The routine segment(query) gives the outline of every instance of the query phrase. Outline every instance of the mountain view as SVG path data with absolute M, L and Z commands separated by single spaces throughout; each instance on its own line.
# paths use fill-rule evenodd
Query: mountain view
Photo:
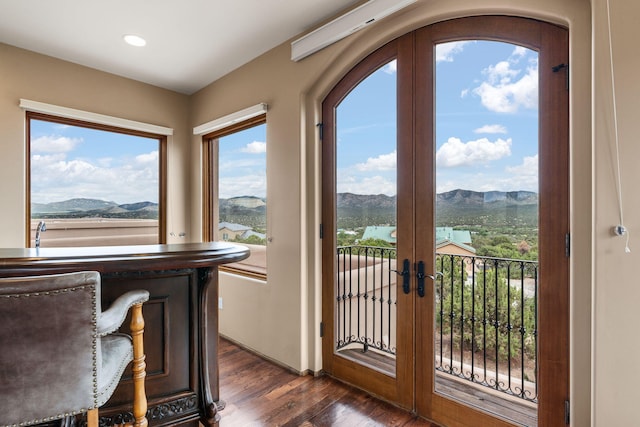
M 458 189 L 453 191 L 437 194 L 436 204 L 437 216 L 437 226 L 514 226 L 537 227 L 538 193 L 526 191 L 504 192 L 495 191 L 479 192 Z M 43 204 L 33 203 L 31 207 L 32 218 L 73 218 L 90 217 L 158 219 L 158 204 L 148 201 L 126 204 L 121 204 L 111 201 L 83 198 L 76 198 L 68 200 Z M 395 225 L 396 205 L 396 197 L 383 195 L 364 195 L 340 192 L 337 196 L 337 205 L 339 222 L 338 228 L 352 229 L 369 225 Z M 219 200 L 220 221 L 232 222 L 259 228 L 263 228 L 266 209 L 266 200 L 257 197 L 241 196 L 232 198 Z
M 436 226 L 476 226 L 499 227 L 510 226 L 537 227 L 538 197 L 537 193 L 526 191 L 502 192 L 497 191 L 479 192 L 458 189 L 436 195 Z M 353 229 L 370 225 L 394 225 L 396 212 L 396 197 L 383 195 L 360 195 L 349 193 L 338 193 L 337 198 L 338 229 Z
M 436 195 L 436 226 L 467 230 L 471 233 L 474 247 L 479 248 L 479 253 L 493 254 L 488 248 L 501 246 L 508 248 L 526 241 L 533 248 L 537 247 L 538 219 L 538 193 L 526 191 L 503 192 L 497 191 L 480 192 L 458 189 Z M 340 192 L 337 196 L 337 213 L 340 244 L 350 244 L 361 238 L 367 226 L 396 226 L 396 197 L 384 195 L 365 195 Z M 76 198 L 68 200 L 44 204 L 32 203 L 32 219 L 77 218 L 158 219 L 158 204 L 148 201 L 126 204 L 95 199 Z M 266 233 L 266 200 L 258 197 L 242 196 L 219 200 L 219 221 L 243 225 L 258 233 Z
M 89 217 L 108 218 L 145 219 L 158 219 L 158 204 L 153 202 L 146 201 L 142 202 L 127 204 L 118 204 L 114 202 L 95 199 L 81 198 L 76 198 L 68 200 L 43 204 L 39 203 L 32 203 L 31 208 L 31 217 L 40 219 L 53 218 L 85 218 Z

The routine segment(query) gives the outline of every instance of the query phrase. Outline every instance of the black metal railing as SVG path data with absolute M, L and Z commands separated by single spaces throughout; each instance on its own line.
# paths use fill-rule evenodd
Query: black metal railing
M 439 371 L 532 402 L 537 402 L 537 315 L 538 265 L 533 261 L 437 253 L 436 258 L 435 295 L 435 368 Z M 338 274 L 336 298 L 336 351 L 356 347 L 365 352 L 373 349 L 395 357 L 396 297 L 397 287 L 396 248 L 358 246 L 346 246 L 337 248 L 338 262 Z
M 538 264 L 534 261 L 442 254 L 437 254 L 436 261 L 437 272 L 435 294 L 436 335 L 435 339 L 436 355 L 435 365 L 437 370 L 533 402 L 537 402 L 538 391 L 536 377 L 537 369 L 537 314 Z
M 364 353 L 372 348 L 387 353 L 395 355 L 396 290 L 395 290 L 396 248 L 361 246 L 346 246 L 337 248 L 338 258 L 338 274 L 336 299 L 337 339 L 336 350 L 361 346 Z

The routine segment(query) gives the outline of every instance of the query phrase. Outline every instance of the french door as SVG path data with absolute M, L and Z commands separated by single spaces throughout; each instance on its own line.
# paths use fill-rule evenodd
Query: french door
M 445 21 L 411 32 L 385 45 L 358 64 L 334 88 L 323 102 L 323 368 L 327 373 L 446 426 L 563 425 L 569 396 L 568 305 L 568 37 L 566 29 L 530 19 L 500 16 L 482 16 Z M 447 89 L 443 81 L 462 82 L 468 62 L 444 71 L 435 64 L 450 62 L 463 49 L 480 51 L 477 57 L 487 59 L 489 52 L 508 52 L 503 60 L 491 62 L 464 90 Z M 459 96 L 498 114 L 488 120 L 482 111 L 447 104 Z M 512 174 L 490 176 L 488 163 L 512 158 L 512 162 L 495 170 Z M 456 132 L 475 132 L 486 136 L 458 138 Z M 461 174 L 462 166 L 485 168 L 473 173 Z M 499 250 L 510 251 L 512 245 L 521 255 L 505 257 Z M 512 407 L 523 407 L 524 419 L 510 411 Z M 445 209 L 445 200 L 463 200 Z M 523 232 L 508 231 L 525 223 Z M 518 108 L 529 112 L 514 118 Z M 503 220 L 502 229 L 491 220 Z M 473 203 L 483 197 L 481 207 Z M 496 397 L 497 405 L 486 404 Z

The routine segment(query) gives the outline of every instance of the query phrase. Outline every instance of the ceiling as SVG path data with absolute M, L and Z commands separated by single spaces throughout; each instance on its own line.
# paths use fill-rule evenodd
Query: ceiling
M 58 58 L 186 94 L 191 94 L 272 48 L 334 16 L 361 1 L 357 0 L 85 0 L 0 0 L 0 42 Z M 135 34 L 146 38 L 147 45 L 141 48 L 128 45 L 122 40 L 124 34 Z

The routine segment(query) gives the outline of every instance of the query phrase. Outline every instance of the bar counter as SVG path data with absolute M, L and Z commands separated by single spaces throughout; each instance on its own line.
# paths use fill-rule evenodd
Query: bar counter
M 219 412 L 224 406 L 219 396 L 218 364 L 218 265 L 240 261 L 250 256 L 247 247 L 221 242 L 158 245 L 57 248 L 0 248 L 0 277 L 36 275 L 92 270 L 100 272 L 102 282 L 101 297 L 103 311 L 122 293 L 132 289 L 147 289 L 150 293 L 150 300 L 144 305 L 145 329 L 144 339 L 147 369 L 146 385 L 149 426 L 198 426 L 198 421 L 207 426 L 218 426 Z M 130 419 L 133 389 L 129 367 L 110 401 L 100 411 L 100 425 L 114 425 Z M 68 420 L 66 425 L 73 425 L 76 420 Z M 62 347 L 59 351 L 74 351 Z M 62 311 L 73 307 L 60 307 Z

